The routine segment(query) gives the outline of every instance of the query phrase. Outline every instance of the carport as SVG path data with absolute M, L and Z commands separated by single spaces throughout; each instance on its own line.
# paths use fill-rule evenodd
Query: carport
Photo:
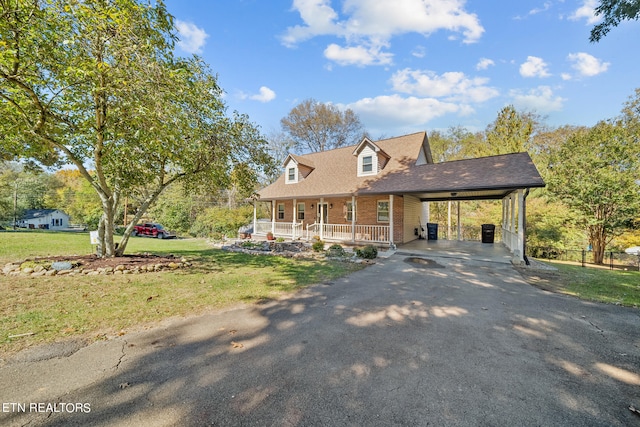
M 421 218 L 426 219 L 422 224 L 430 223 L 430 202 L 450 201 L 458 204 L 463 201 L 492 200 L 502 200 L 502 213 L 500 223 L 495 226 L 500 227 L 501 241 L 511 253 L 514 260 L 528 263 L 526 256 L 526 201 L 531 189 L 544 187 L 545 183 L 527 152 L 431 164 L 420 169 L 419 174 L 413 175 L 411 180 L 388 180 L 396 187 L 395 192 L 385 186 L 384 179 L 373 189 L 394 193 L 398 195 L 418 198 L 422 204 Z M 427 247 L 438 243 L 427 240 L 415 240 L 402 247 Z M 460 241 L 460 231 L 458 227 L 456 240 Z M 460 217 L 457 223 L 460 228 Z

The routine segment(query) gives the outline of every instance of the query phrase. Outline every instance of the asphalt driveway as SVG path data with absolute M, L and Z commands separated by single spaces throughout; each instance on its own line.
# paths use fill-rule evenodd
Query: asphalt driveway
M 629 405 L 640 407 L 640 310 L 585 302 L 528 286 L 509 264 L 450 257 L 431 256 L 410 260 L 408 255 L 397 254 L 344 279 L 306 289 L 290 298 L 253 306 L 243 306 L 198 317 L 168 321 L 159 327 L 93 344 L 69 356 L 36 361 L 24 357 L 0 368 L 1 425 L 165 425 L 388 426 L 393 425 L 432 426 L 619 426 L 640 425 L 640 417 L 629 410 Z

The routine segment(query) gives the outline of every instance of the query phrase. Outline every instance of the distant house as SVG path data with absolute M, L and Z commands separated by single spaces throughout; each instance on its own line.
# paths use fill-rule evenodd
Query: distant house
M 25 211 L 22 219 L 18 220 L 18 226 L 22 228 L 39 229 L 64 229 L 69 228 L 69 215 L 60 210 L 54 209 L 32 209 Z
M 277 236 L 297 238 L 316 235 L 324 240 L 355 243 L 402 244 L 418 238 L 417 230 L 430 221 L 428 203 L 438 201 L 487 200 L 502 200 L 502 240 L 520 259 L 524 253 L 524 232 L 525 200 L 530 188 L 544 187 L 544 182 L 527 152 L 439 163 L 434 164 L 426 132 L 421 132 L 399 137 L 376 141 L 365 138 L 357 145 L 328 151 L 301 155 L 290 154 L 283 163 L 284 173 L 272 184 L 258 191 L 256 202 L 271 203 L 271 221 L 258 221 L 254 212 L 254 234 L 263 235 L 270 232 Z

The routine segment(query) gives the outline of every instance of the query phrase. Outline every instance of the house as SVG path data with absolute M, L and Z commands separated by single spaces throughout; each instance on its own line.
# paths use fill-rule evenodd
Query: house
M 544 182 L 527 152 L 438 163 L 434 164 L 426 131 L 413 134 L 376 141 L 364 138 L 358 145 L 302 155 L 290 154 L 283 163 L 284 172 L 274 183 L 257 192 L 256 202 L 270 202 L 271 218 L 267 221 L 258 221 L 254 213 L 254 234 L 261 235 L 270 232 L 277 236 L 296 238 L 318 236 L 324 240 L 359 244 L 368 243 L 395 245 L 406 243 L 418 238 L 415 230 L 429 222 L 429 201 L 502 200 L 502 240 L 521 260 L 524 255 L 525 205 L 529 188 L 544 187 Z
M 32 209 L 25 211 L 22 219 L 18 220 L 18 226 L 23 228 L 40 229 L 67 229 L 69 226 L 69 215 L 60 210 L 54 209 Z

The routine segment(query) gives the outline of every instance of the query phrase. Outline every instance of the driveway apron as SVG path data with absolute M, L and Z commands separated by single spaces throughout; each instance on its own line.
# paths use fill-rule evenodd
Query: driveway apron
M 447 256 L 396 254 L 345 278 L 308 288 L 284 299 L 219 311 L 197 317 L 167 321 L 154 329 L 126 335 L 85 347 L 70 356 L 37 361 L 14 361 L 0 368 L 0 397 L 3 402 L 89 403 L 91 412 L 55 412 L 3 411 L 0 416 L 1 425 L 158 425 L 178 425 L 405 426 L 619 426 L 640 425 L 640 418 L 627 408 L 640 406 L 640 312 L 636 309 L 584 302 L 575 298 L 549 293 L 527 285 L 510 264 Z

